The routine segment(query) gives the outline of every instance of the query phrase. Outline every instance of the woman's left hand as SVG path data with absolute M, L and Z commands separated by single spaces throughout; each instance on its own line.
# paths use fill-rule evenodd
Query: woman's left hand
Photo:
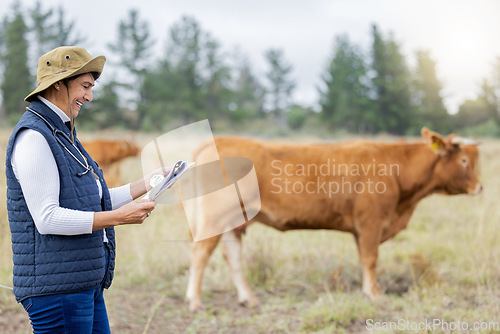
M 150 182 L 152 177 L 156 175 L 161 175 L 165 177 L 170 173 L 172 167 L 161 167 L 148 174 L 142 178 L 130 184 L 130 191 L 131 195 L 134 200 L 143 195 L 147 192 L 152 189 Z
M 152 189 L 151 180 L 153 176 L 157 175 L 161 175 L 164 177 L 166 177 L 170 172 L 172 168 L 173 167 L 161 167 L 150 173 L 144 177 L 144 181 L 146 186 L 146 192 Z

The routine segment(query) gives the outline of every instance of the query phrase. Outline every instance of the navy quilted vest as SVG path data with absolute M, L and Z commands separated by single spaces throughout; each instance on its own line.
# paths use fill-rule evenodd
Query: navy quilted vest
M 6 155 L 7 199 L 8 215 L 12 239 L 13 261 L 14 265 L 13 272 L 14 293 L 18 302 L 28 297 L 80 291 L 94 288 L 103 282 L 106 289 L 112 282 L 115 259 L 115 240 L 113 227 L 105 230 L 108 240 L 107 248 L 110 254 L 108 267 L 106 269 L 105 250 L 103 243 L 103 231 L 99 230 L 89 234 L 71 236 L 49 235 L 41 235 L 37 230 L 30 214 L 19 183 L 14 175 L 11 163 L 11 157 L 14 141 L 20 130 L 28 128 L 40 132 L 48 142 L 57 164 L 60 178 L 60 191 L 59 202 L 61 207 L 83 211 L 94 211 L 111 210 L 111 202 L 109 192 L 101 171 L 76 138 L 76 145 L 85 156 L 100 180 L 103 191 L 103 197 L 101 202 L 95 178 L 91 172 L 78 176 L 86 170 L 58 143 L 51 128 L 40 117 L 27 110 L 15 128 L 9 140 Z M 40 101 L 33 101 L 29 107 L 41 115 L 56 129 L 69 134 L 68 129 L 57 114 Z M 62 134 L 56 135 L 72 153 L 82 161 L 80 155 Z M 44 171 L 40 169 L 40 177 L 43 179 Z

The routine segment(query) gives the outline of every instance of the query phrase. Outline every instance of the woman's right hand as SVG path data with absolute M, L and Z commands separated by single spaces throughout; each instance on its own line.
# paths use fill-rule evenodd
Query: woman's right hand
M 142 200 L 133 201 L 123 206 L 116 210 L 119 215 L 121 216 L 119 225 L 128 224 L 142 224 L 144 221 L 154 209 L 157 204 L 153 201 L 145 199 L 140 199 Z
M 93 230 L 98 230 L 119 225 L 136 224 L 142 224 L 144 221 L 154 209 L 156 205 L 156 202 L 146 199 L 140 199 L 126 204 L 115 210 L 111 211 L 95 212 L 94 215 L 94 219 Z

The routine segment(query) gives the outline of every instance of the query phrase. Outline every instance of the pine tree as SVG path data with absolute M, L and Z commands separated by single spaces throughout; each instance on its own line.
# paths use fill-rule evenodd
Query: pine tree
M 166 52 L 164 57 L 154 69 L 147 73 L 140 90 L 141 102 L 138 108 L 141 121 L 141 125 L 144 130 L 153 129 L 160 129 L 167 123 L 175 120 L 183 124 L 207 118 L 204 89 L 206 81 L 202 75 L 202 57 L 203 43 L 205 34 L 202 30 L 199 23 L 192 17 L 184 16 L 169 29 Z
M 494 119 L 500 132 L 500 57 L 497 57 L 493 66 L 492 72 L 490 80 L 484 79 L 481 87 L 482 91 L 480 96 L 486 103 L 488 107 L 489 113 L 491 118 Z
M 373 41 L 372 52 L 372 68 L 374 72 L 374 76 L 372 82 L 374 90 L 376 110 L 377 116 L 375 126 L 377 130 L 384 131 L 395 134 L 403 134 L 407 131 L 414 120 L 414 110 L 411 104 L 411 88 L 410 90 L 411 79 L 410 72 L 406 63 L 405 58 L 401 52 L 399 44 L 392 38 L 384 39 L 375 24 L 372 28 Z
M 152 53 L 152 48 L 155 42 L 152 38 L 149 27 L 148 22 L 140 19 L 138 10 L 133 9 L 128 12 L 128 16 L 119 22 L 118 29 L 118 35 L 116 41 L 108 44 L 109 49 L 116 55 L 119 60 L 119 66 L 127 71 L 127 77 L 122 80 L 123 84 L 121 85 L 125 91 L 122 95 L 130 97 L 125 102 L 135 109 L 139 99 L 138 88 L 141 86 L 150 65 Z
M 497 93 L 496 87 L 485 79 L 481 87 L 481 91 L 479 99 L 483 101 L 487 111 L 490 118 L 494 120 L 500 128 L 500 114 L 499 116 L 500 108 L 500 97 Z
M 205 102 L 205 108 L 209 120 L 214 120 L 218 118 L 223 118 L 227 116 L 229 112 L 228 108 L 231 98 L 230 82 L 231 78 L 231 72 L 229 66 L 225 63 L 225 59 L 221 52 L 220 44 L 213 38 L 207 34 L 205 39 L 202 56 L 202 69 L 204 86 Z
M 152 39 L 148 22 L 140 19 L 138 10 L 133 9 L 129 11 L 127 18 L 120 21 L 118 28 L 118 39 L 113 43 L 108 44 L 109 49 L 120 58 L 120 64 L 132 74 L 138 76 L 144 74 L 147 70 L 151 60 L 152 51 L 155 41 Z
M 3 75 L 4 69 L 3 67 L 4 63 L 3 59 L 5 44 L 5 36 L 4 29 L 6 25 L 6 22 L 4 17 L 4 19 L 0 25 L 0 89 L 3 81 Z M 5 110 L 3 103 L 2 95 L 0 92 L 0 124 L 7 124 Z
M 414 82 L 415 90 L 413 95 L 416 106 L 417 118 L 414 131 L 417 134 L 422 126 L 426 126 L 436 131 L 443 133 L 449 133 L 451 130 L 451 121 L 443 102 L 441 95 L 442 86 L 441 82 L 437 79 L 436 70 L 436 62 L 430 57 L 429 52 L 423 51 L 417 51 L 417 65 Z
M 5 40 L 4 53 L 2 56 L 2 61 L 4 70 L 3 81 L 1 84 L 2 98 L 6 116 L 11 123 L 17 122 L 24 111 L 27 104 L 23 99 L 32 89 L 34 80 L 30 74 L 28 66 L 28 44 L 26 37 L 28 30 L 21 11 L 19 2 L 15 2 L 13 8 L 12 16 L 5 19 L 3 23 L 4 36 Z
M 60 5 L 57 9 L 57 18 L 54 24 L 54 31 L 52 39 L 54 47 L 63 46 L 72 46 L 79 45 L 85 42 L 86 39 L 79 34 L 75 29 L 74 21 L 68 24 L 66 20 L 68 17 L 63 7 Z
M 32 52 L 30 53 L 33 57 L 35 66 L 38 59 L 47 52 L 59 46 L 74 45 L 78 45 L 85 42 L 85 38 L 81 37 L 79 33 L 75 29 L 74 22 L 67 23 L 67 15 L 63 7 L 44 9 L 41 2 L 37 1 L 34 6 L 29 11 L 29 30 Z
M 269 69 L 266 75 L 268 82 L 268 86 L 266 93 L 268 99 L 268 103 L 271 114 L 277 119 L 280 124 L 286 124 L 286 113 L 291 105 L 291 96 L 296 85 L 290 77 L 293 67 L 285 59 L 283 50 L 275 49 L 270 49 L 265 52 L 265 57 L 269 65 Z
M 332 128 L 342 128 L 348 131 L 357 133 L 370 132 L 374 130 L 372 126 L 374 117 L 369 96 L 369 88 L 367 84 L 367 67 L 359 50 L 351 44 L 347 36 L 338 36 L 334 48 L 334 55 L 328 67 L 322 77 L 325 88 L 320 91 L 320 96 L 321 114 L 324 120 L 329 123 Z
M 36 71 L 37 62 L 36 61 L 44 54 L 54 48 L 57 47 L 54 42 L 55 36 L 55 24 L 51 21 L 53 14 L 53 9 L 44 10 L 40 1 L 37 1 L 34 7 L 29 11 L 31 20 L 30 31 L 34 36 L 33 41 L 33 59 L 36 60 L 32 62 L 35 67 L 33 71 Z
M 235 123 L 241 123 L 246 120 L 256 119 L 264 116 L 263 104 L 264 102 L 264 89 L 258 79 L 254 74 L 248 59 L 244 56 L 240 54 L 235 54 L 235 63 L 233 67 L 232 83 L 231 88 L 232 93 L 229 105 L 229 120 Z

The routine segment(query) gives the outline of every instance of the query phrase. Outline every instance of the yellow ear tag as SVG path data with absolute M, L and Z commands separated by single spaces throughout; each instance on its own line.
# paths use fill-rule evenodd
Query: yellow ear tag
M 439 149 L 439 145 L 438 142 L 435 142 L 431 144 L 431 148 L 433 151 L 437 151 Z

